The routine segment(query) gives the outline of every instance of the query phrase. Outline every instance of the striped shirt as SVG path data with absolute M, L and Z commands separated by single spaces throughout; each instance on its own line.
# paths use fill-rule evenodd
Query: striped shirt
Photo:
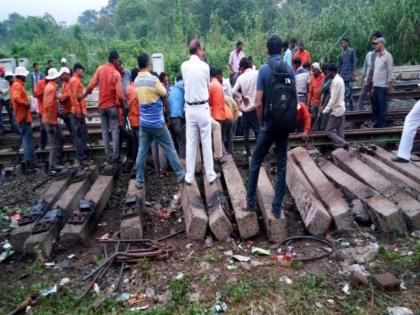
M 163 109 L 163 105 L 161 97 L 166 97 L 166 90 L 165 88 L 158 79 L 158 78 L 146 71 L 140 71 L 134 83 L 136 88 L 138 99 L 140 103 L 140 126 L 147 128 L 162 128 L 164 121 Z

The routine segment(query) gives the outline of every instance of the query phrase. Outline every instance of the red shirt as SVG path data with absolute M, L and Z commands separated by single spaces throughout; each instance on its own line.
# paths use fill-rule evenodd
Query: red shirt
M 44 108 L 44 113 L 45 113 L 42 118 L 44 124 L 53 125 L 57 125 L 58 123 L 58 109 L 57 86 L 57 82 L 55 81 L 49 81 L 46 86 L 44 92 L 43 100 Z
M 71 105 L 71 112 L 77 116 L 81 116 L 82 114 L 86 115 L 87 114 L 86 103 L 86 99 L 84 99 L 80 101 L 78 100 L 78 96 L 83 94 L 83 84 L 80 77 L 78 75 L 74 75 L 70 78 L 69 83 L 69 89 Z
M 121 77 L 120 73 L 116 70 L 113 64 L 109 63 L 96 68 L 97 69 L 87 88 L 87 94 L 91 93 L 95 87 L 95 86 L 99 85 L 99 101 L 98 105 L 99 109 L 103 109 L 110 108 L 117 106 L 122 106 L 124 101 L 124 97 L 122 93 L 122 88 Z
M 226 119 L 225 115 L 224 102 L 224 94 L 223 87 L 217 79 L 218 78 L 213 78 L 210 83 L 209 88 L 209 103 L 211 111 L 211 116 L 216 120 L 224 120 Z
M 299 102 L 298 104 L 297 117 L 297 127 L 300 128 L 303 126 L 303 129 L 305 133 L 309 133 L 311 129 L 311 116 L 304 103 L 303 102 Z
M 37 99 L 38 103 L 38 110 L 41 115 L 44 113 L 43 97 L 44 91 L 46 85 L 46 81 L 44 77 L 43 79 L 39 80 L 36 85 L 34 91 L 34 95 Z
M 297 59 L 295 58 L 299 58 L 301 59 L 301 63 L 302 67 L 306 62 L 311 62 L 311 58 L 310 54 L 307 50 L 303 50 L 302 53 L 299 49 L 293 56 L 293 60 Z
M 28 123 L 32 122 L 31 108 L 30 106 L 28 97 L 24 86 L 24 82 L 18 79 L 15 79 L 11 87 L 10 92 L 12 106 L 16 114 L 16 122 L 19 124 L 24 121 Z
M 59 99 L 63 106 L 63 113 L 66 114 L 71 113 L 72 111 L 72 105 L 70 95 L 70 86 L 69 82 L 63 81 L 62 83 L 62 87 L 61 91 L 62 93 Z
M 127 86 L 126 94 L 128 99 L 128 110 L 129 108 L 128 118 L 131 126 L 134 127 L 139 127 L 140 121 L 139 103 L 137 95 L 136 87 L 135 87 L 134 83 L 132 83 Z
M 314 105 L 319 106 L 321 101 L 321 89 L 324 82 L 324 75 L 322 72 L 317 78 L 314 76 L 311 77 L 309 84 L 308 101 L 308 105 Z

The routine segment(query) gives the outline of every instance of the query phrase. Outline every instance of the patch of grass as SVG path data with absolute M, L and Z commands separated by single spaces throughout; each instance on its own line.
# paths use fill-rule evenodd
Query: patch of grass
M 294 261 L 292 265 L 297 271 L 298 271 L 302 270 L 303 266 L 303 263 L 300 261 Z
M 237 303 L 250 297 L 253 287 L 255 287 L 257 281 L 251 278 L 251 276 L 247 276 L 242 278 L 236 282 L 224 284 L 221 288 L 222 294 L 230 303 Z
M 389 262 L 392 262 L 392 268 L 399 272 L 409 269 L 420 268 L 420 242 L 417 242 L 414 249 L 412 251 L 413 253 L 409 255 L 402 255 L 401 253 L 393 251 L 389 249 L 384 245 L 380 245 L 378 251 L 380 256 Z
M 39 260 L 37 259 L 31 264 L 26 267 L 26 273 L 27 273 L 32 276 L 35 276 L 40 275 L 44 272 L 46 268 L 44 264 Z
M 218 263 L 221 259 L 221 258 L 220 254 L 213 252 L 209 252 L 205 255 L 203 256 L 203 260 L 208 262 L 211 263 Z
M 169 286 L 172 294 L 172 303 L 175 303 L 175 305 L 187 305 L 188 303 L 188 298 L 187 296 L 189 284 L 189 278 L 186 274 L 182 279 L 176 279 L 172 281 L 171 282 Z

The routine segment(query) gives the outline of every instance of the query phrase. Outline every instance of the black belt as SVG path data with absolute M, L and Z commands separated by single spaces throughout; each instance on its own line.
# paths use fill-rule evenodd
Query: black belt
M 207 100 L 203 101 L 195 102 L 185 102 L 189 105 L 202 105 L 207 103 L 209 101 Z

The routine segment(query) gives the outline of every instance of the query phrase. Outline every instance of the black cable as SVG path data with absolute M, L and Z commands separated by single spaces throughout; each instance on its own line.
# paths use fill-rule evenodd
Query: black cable
M 287 250 L 287 247 L 292 243 L 296 241 L 307 240 L 316 241 L 324 244 L 333 249 L 325 254 L 318 256 L 306 258 L 299 258 L 297 259 L 293 258 L 294 261 L 301 261 L 303 262 L 308 261 L 312 261 L 317 260 L 330 256 L 336 249 L 334 242 L 331 241 L 325 238 L 317 236 L 296 236 L 294 237 L 290 237 L 283 241 L 280 245 L 284 246 Z

